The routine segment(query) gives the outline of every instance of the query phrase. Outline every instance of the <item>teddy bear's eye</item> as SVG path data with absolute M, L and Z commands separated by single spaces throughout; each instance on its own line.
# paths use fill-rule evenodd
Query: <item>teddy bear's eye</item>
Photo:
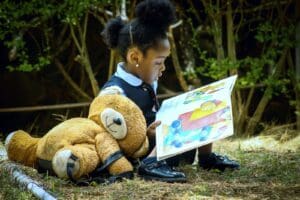
M 115 124 L 120 125 L 122 124 L 122 122 L 120 118 L 114 118 L 113 121 Z

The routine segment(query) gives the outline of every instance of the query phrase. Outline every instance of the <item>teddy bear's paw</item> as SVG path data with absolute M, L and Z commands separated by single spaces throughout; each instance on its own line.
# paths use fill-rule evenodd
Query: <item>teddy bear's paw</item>
M 80 166 L 79 160 L 74 154 L 73 155 L 71 150 L 64 150 L 57 152 L 53 158 L 52 161 L 53 170 L 54 170 L 58 177 L 63 178 L 69 178 L 73 179 L 76 174 L 78 174 L 78 173 Z
M 5 142 L 4 141 L 6 151 L 8 151 L 8 148 L 11 140 L 14 135 L 15 135 L 16 131 L 10 133 L 8 133 L 10 134 L 6 137 Z

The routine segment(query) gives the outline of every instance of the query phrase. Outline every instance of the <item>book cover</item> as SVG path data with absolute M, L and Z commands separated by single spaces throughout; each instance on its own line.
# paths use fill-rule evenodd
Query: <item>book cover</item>
M 193 90 L 177 96 L 167 99 L 163 101 L 161 107 L 156 116 L 156 120 L 161 120 L 161 125 L 156 130 L 157 158 L 158 160 L 162 160 L 199 147 L 227 137 L 233 135 L 233 121 L 232 116 L 231 93 L 237 77 L 238 76 L 234 75 Z

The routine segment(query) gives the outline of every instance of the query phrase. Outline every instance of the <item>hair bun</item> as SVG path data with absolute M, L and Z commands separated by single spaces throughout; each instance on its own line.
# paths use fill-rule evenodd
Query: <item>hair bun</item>
M 102 37 L 103 35 L 106 44 L 111 48 L 116 48 L 118 45 L 119 35 L 121 30 L 125 25 L 126 24 L 122 21 L 121 17 L 116 17 L 118 18 L 111 19 L 107 24 L 103 32 L 102 33 Z
M 171 25 L 174 21 L 175 23 L 175 9 L 171 2 L 168 0 L 144 0 L 144 1 L 138 4 L 135 11 L 136 15 L 137 18 L 140 23 L 148 26 L 150 25 L 157 26 L 163 29 L 167 29 L 169 25 Z

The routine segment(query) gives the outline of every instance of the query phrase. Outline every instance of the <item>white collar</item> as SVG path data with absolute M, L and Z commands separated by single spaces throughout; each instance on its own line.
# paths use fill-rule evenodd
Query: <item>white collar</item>
M 122 79 L 128 83 L 129 84 L 133 86 L 138 86 L 142 85 L 143 81 L 137 77 L 132 74 L 125 71 L 123 67 L 124 66 L 124 62 L 121 62 L 117 64 L 117 69 L 114 75 Z M 156 94 L 156 92 L 158 84 L 156 80 L 151 86 L 152 86 Z

